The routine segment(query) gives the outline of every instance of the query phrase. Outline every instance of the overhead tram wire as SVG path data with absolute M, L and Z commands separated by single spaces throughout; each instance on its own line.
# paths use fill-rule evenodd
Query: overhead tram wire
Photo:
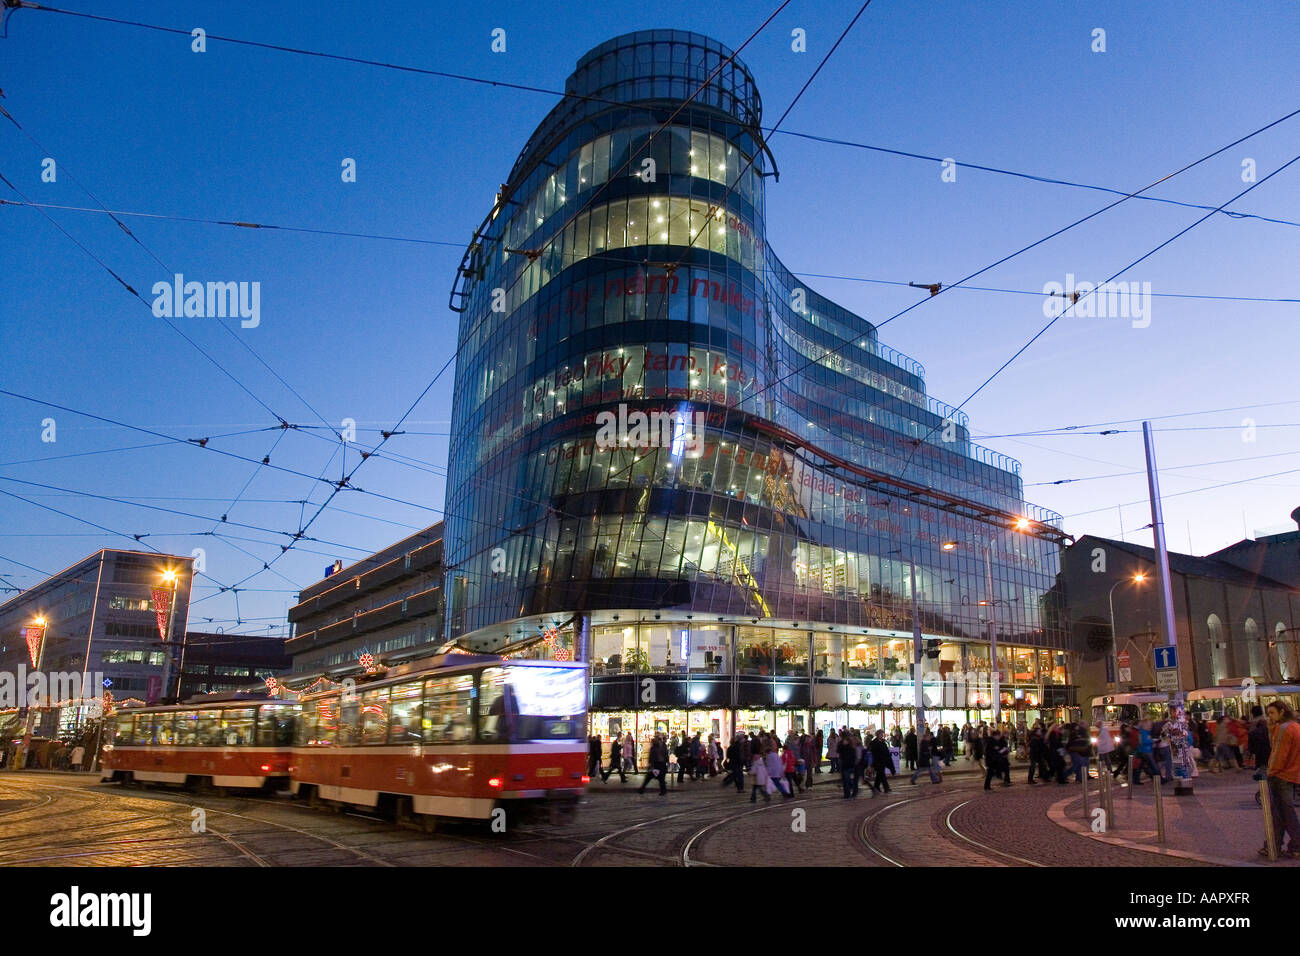
M 1177 418 L 1192 417 L 1230 412 L 1300 404 L 1300 399 L 1222 407 L 1190 412 L 1181 412 L 1143 418 L 1107 421 L 1046 428 L 1017 433 L 980 435 L 971 437 L 990 438 L 1033 436 L 1041 436 L 1053 433 L 1066 433 L 1077 430 L 1092 428 L 1102 428 L 1113 425 L 1140 423 L 1146 421 L 1162 421 Z
M 447 246 L 464 249 L 464 242 L 368 234 L 322 229 L 313 229 L 194 217 L 115 210 L 106 210 L 52 203 L 33 203 L 0 199 L 0 206 L 59 210 L 118 216 L 137 216 L 170 221 L 312 233 L 325 236 L 368 239 Z M 1300 302 L 1300 297 L 1271 297 L 1152 291 L 1148 294 L 1152 297 L 1198 300 L 1295 304 Z M 830 274 L 795 270 L 790 270 L 796 277 L 882 285 L 903 288 L 917 288 L 913 282 L 872 277 Z M 1042 297 L 1047 294 L 1038 290 L 961 285 L 953 287 L 961 291 Z M 644 264 L 644 260 L 602 253 L 603 260 L 633 265 Z M 327 423 L 323 427 L 337 433 L 337 429 Z M 1195 208 L 1206 208 L 1197 204 L 1179 204 Z
M 994 380 L 1036 341 L 1080 302 L 1094 294 L 1096 288 L 1107 284 L 1178 239 L 1211 217 L 1215 213 L 1211 211 L 1177 232 L 1114 273 L 1102 282 L 1068 302 L 1063 302 L 1063 310 L 1037 332 L 964 400 L 955 409 L 960 410 Z M 1221 204 L 1220 208 L 1225 207 L 1274 177 L 1300 160 L 1300 153 L 1296 156 Z M 904 467 L 904 473 L 919 449 L 939 427 L 933 426 L 916 444 Z M 1183 169 L 1189 168 L 1204 160 L 1199 160 Z M 1293 116 L 1300 113 L 1298 109 L 1287 116 Z
M 1238 464 L 1242 462 L 1292 456 L 1300 454 L 1300 448 L 1294 451 L 1280 452 L 1254 456 L 1238 457 L 1177 465 L 1162 465 L 1160 469 L 1161 473 L 1172 472 L 1189 468 L 1209 467 L 1221 464 Z M 1096 475 L 1042 482 L 1029 483 L 1024 487 L 1033 487 L 1048 486 L 1143 475 L 1147 473 L 1145 469 L 1137 469 L 1131 471 L 1100 475 Z M 1206 479 L 1206 481 L 1217 481 L 1218 479 Z M 1191 476 L 1173 476 L 1177 477 L 1193 477 Z
M 533 84 L 516 83 L 450 71 L 444 71 L 208 33 L 207 40 L 346 63 L 487 86 L 618 106 L 629 106 L 629 102 L 590 94 L 578 94 Z M 945 158 L 925 154 L 798 131 L 761 127 L 760 132 L 790 136 L 826 144 L 843 146 L 927 162 L 946 162 Z M 78 11 L 66 10 L 24 0 L 10 0 L 12 7 L 59 14 L 191 38 L 191 29 L 175 28 Z M 1125 195 L 1123 190 L 971 162 L 953 161 L 956 166 L 1045 184 Z M 1248 213 L 1223 211 L 1225 215 L 1238 219 L 1252 219 L 1300 228 L 1300 222 Z M 1214 208 L 1205 205 L 1152 196 L 1136 195 L 1137 199 L 1203 209 Z M 445 243 L 429 240 L 374 236 L 362 236 L 366 238 L 389 238 L 399 241 L 446 245 L 463 248 L 463 243 Z M 229 222 L 224 224 L 254 228 L 289 229 L 293 227 L 268 226 L 241 222 Z M 318 230 L 299 229 L 294 231 L 313 232 Z
M 120 219 L 109 212 L 106 205 L 68 169 L 65 162 L 65 174 L 129 236 L 168 274 L 174 274 L 172 269 L 146 244 L 127 227 Z M 246 350 L 302 403 L 312 413 L 328 428 L 332 428 L 329 422 L 295 389 L 250 346 L 226 324 L 218 322 L 219 326 Z M 252 396 L 279 420 L 283 429 L 236 497 L 227 507 L 227 514 L 232 510 L 260 473 L 263 466 L 269 463 L 270 456 L 278 446 L 290 426 L 285 418 L 274 411 L 257 397 Z M 34 144 L 44 155 L 52 155 L 4 106 L 0 106 L 0 112 Z M 251 396 L 250 391 L 204 350 L 199 350 Z M 170 327 L 197 348 L 197 344 L 180 332 L 179 327 L 162 316 Z M 335 436 L 342 442 L 342 435 L 334 429 Z M 143 297 L 136 293 L 143 303 Z M 54 220 L 46 214 L 46 219 Z
M 1062 234 L 1144 192 L 1282 123 L 1300 114 L 1299 108 L 1214 151 L 1151 183 L 1137 191 L 1114 201 L 1087 215 L 969 274 L 955 283 L 946 285 L 924 298 L 903 309 L 881 322 L 872 324 L 877 330 L 924 304 L 978 276 Z M 754 395 L 760 395 L 836 353 L 856 341 L 856 337 L 827 350 L 816 360 L 808 360 L 784 376 L 780 376 L 757 391 Z M 906 472 L 917 451 L 938 428 L 932 427 L 925 435 L 913 441 L 913 449 L 897 477 L 901 478 Z M 1260 180 L 1238 195 L 1243 195 L 1265 180 Z M 1214 214 L 1210 212 L 1198 222 Z M 1069 303 L 1070 308 L 1076 303 Z
M 720 61 L 718 65 L 697 87 L 690 97 L 678 106 L 650 137 L 649 142 L 669 127 L 674 119 L 719 75 L 726 64 L 732 63 L 739 54 L 792 0 L 784 0 L 728 58 Z M 382 434 L 376 450 L 382 449 L 441 377 L 459 356 L 462 345 L 459 341 L 456 349 L 394 426 Z M 330 494 L 299 531 L 305 532 L 329 506 L 340 491 L 349 486 L 353 476 L 372 457 L 373 453 L 359 461 L 352 471 L 341 478 Z M 543 247 L 542 252 L 562 234 L 565 227 L 587 209 L 618 175 L 612 173 L 609 180 L 594 191 L 583 206 L 575 210 L 569 219 Z M 464 341 L 471 341 L 478 329 L 491 313 L 486 313 L 464 337 Z M 274 557 L 261 570 L 266 570 L 291 549 L 291 545 Z M 527 272 L 521 269 L 506 289 L 507 294 Z M 619 173 L 629 167 L 634 157 L 629 156 Z M 504 190 L 499 204 L 508 202 L 509 194 Z M 238 583 L 243 583 L 262 572 L 256 571 Z
M 1162 494 L 1162 500 L 1194 494 L 1198 494 L 1206 491 L 1264 480 L 1270 478 L 1300 473 L 1300 467 L 1241 479 L 1235 479 L 1200 488 L 1171 493 Z M 1062 516 L 1068 519 L 1110 510 L 1116 507 L 1121 507 L 1147 503 L 1150 499 L 1145 497 L 1136 500 L 1075 513 Z
M 146 510 L 182 517 L 198 519 L 206 522 L 212 520 L 210 516 L 168 508 L 158 505 L 152 505 L 113 496 L 77 490 L 51 484 L 0 476 L 0 481 L 63 492 L 82 498 L 89 498 Z M 190 532 L 194 536 L 214 535 L 216 528 L 224 525 L 281 536 L 292 537 L 294 533 L 233 521 L 224 522 L 218 519 L 212 530 L 205 532 Z M 305 538 L 308 540 L 330 546 L 347 548 L 362 551 L 366 549 L 324 539 L 314 538 Z M 262 542 L 269 545 L 275 542 Z

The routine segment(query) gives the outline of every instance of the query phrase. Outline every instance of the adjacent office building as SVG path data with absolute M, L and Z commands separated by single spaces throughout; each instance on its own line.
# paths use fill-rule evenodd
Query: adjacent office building
M 1253 679 L 1257 685 L 1300 684 L 1300 530 L 1243 540 L 1204 558 L 1170 551 L 1169 558 L 1181 687 L 1186 691 Z M 1072 647 L 1078 661 L 1076 676 L 1084 699 L 1120 692 L 1156 688 L 1151 651 L 1163 641 L 1159 634 L 1160 612 L 1152 548 L 1086 534 L 1065 551 L 1059 581 L 1059 601 L 1068 608 Z M 1128 653 L 1128 679 L 1121 679 L 1119 653 Z M 1300 522 L 1300 508 L 1291 515 Z
M 762 106 L 755 78 L 725 45 L 695 33 L 658 29 L 615 37 L 582 56 L 559 101 L 527 141 L 458 269 L 450 304 L 461 313 L 446 505 L 447 637 L 469 650 L 589 659 L 592 665 L 591 710 L 593 731 L 733 733 L 734 728 L 911 724 L 914 624 L 937 657 L 923 657 L 923 668 L 946 675 L 1001 673 L 1001 706 L 1019 720 L 1076 704 L 1067 658 L 1068 634 L 1049 595 L 1059 568 L 1060 517 L 1025 503 L 1018 463 L 970 442 L 967 416 L 928 394 L 922 365 L 883 344 L 871 323 L 816 292 L 784 266 L 773 249 L 793 224 L 768 223 L 764 206 L 777 163 L 762 133 Z M 929 715 L 950 722 L 991 717 L 990 696 L 973 695 Z
M 300 592 L 297 604 L 289 610 L 288 618 L 294 630 L 284 649 L 293 658 L 289 684 L 299 686 L 313 677 L 357 672 L 359 658 L 368 653 L 376 660 L 392 661 L 429 654 L 443 643 L 443 527 L 441 521 L 345 568 L 340 561 L 327 570 L 325 578 Z
M 107 689 L 119 700 L 132 697 L 153 702 L 163 694 L 164 647 L 159 629 L 170 626 L 175 634 L 183 633 L 188 619 L 192 578 L 190 557 L 104 548 L 0 605 L 0 670 L 16 673 L 20 664 L 30 671 L 101 674 L 104 686 L 92 695 L 98 697 Z M 86 706 L 43 711 L 38 733 L 48 734 L 86 717 Z M 154 597 L 155 589 L 165 589 L 176 605 L 160 619 Z M 29 647 L 23 631 L 40 620 L 45 622 L 43 642 Z

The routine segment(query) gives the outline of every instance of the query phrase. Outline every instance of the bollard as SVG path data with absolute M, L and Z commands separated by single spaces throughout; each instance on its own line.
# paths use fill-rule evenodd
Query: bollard
M 1269 862 L 1275 862 L 1278 858 L 1278 848 L 1273 823 L 1271 804 L 1271 795 L 1269 791 L 1267 777 L 1259 781 L 1260 795 L 1260 801 L 1263 809 L 1267 856 Z
M 1107 830 L 1114 828 L 1115 824 L 1113 801 L 1113 786 L 1114 778 L 1113 774 L 1106 774 L 1105 781 L 1104 808 L 1106 813 Z
M 1083 805 L 1084 816 L 1085 820 L 1091 819 L 1090 808 L 1089 790 L 1088 785 L 1090 767 L 1085 764 L 1081 778 L 1082 783 Z
M 1166 841 L 1165 826 L 1161 792 L 1161 777 L 1157 775 L 1151 779 L 1154 787 L 1154 802 L 1157 826 L 1157 834 L 1158 842 L 1163 845 Z

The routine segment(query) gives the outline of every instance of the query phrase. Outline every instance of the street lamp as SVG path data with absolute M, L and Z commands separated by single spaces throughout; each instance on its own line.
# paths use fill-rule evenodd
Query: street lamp
M 1117 692 L 1120 687 L 1119 673 L 1117 657 L 1118 653 L 1118 641 L 1113 604 L 1113 592 L 1119 586 L 1130 581 L 1135 584 L 1142 584 L 1146 578 L 1145 574 L 1141 572 L 1136 572 L 1131 579 L 1120 579 L 1109 589 L 1108 600 L 1112 638 L 1112 662 L 1115 669 L 1116 685 Z
M 27 705 L 21 747 L 13 757 L 12 769 L 24 769 L 31 744 L 31 738 L 38 708 L 32 705 L 32 701 L 26 698 L 26 687 L 16 688 L 20 705 Z M 30 649 L 34 650 L 32 657 L 35 670 L 39 673 L 43 657 L 47 621 L 43 615 L 35 618 L 27 630 L 29 632 L 34 628 L 39 630 L 35 647 L 31 649 L 30 636 L 26 635 Z
M 922 682 L 922 636 L 916 587 L 915 564 L 910 554 L 908 558 L 909 570 L 913 629 L 913 669 L 914 703 L 916 732 L 918 742 L 923 732 L 925 711 Z M 891 550 L 890 554 L 902 554 L 902 548 Z
M 168 568 L 162 574 L 163 583 L 169 586 L 171 591 L 166 631 L 164 637 L 164 668 L 161 691 L 163 697 L 178 701 L 182 678 L 185 642 L 185 634 L 181 639 L 181 662 L 176 674 L 176 692 L 174 696 L 170 694 L 170 675 L 174 656 L 172 638 L 179 578 L 175 570 Z
M 991 546 L 1001 533 L 982 543 L 986 568 L 986 586 L 988 590 L 988 600 L 978 603 L 989 606 L 988 623 L 990 654 L 993 676 L 992 699 L 992 721 L 996 728 L 1000 722 L 1000 671 L 997 652 L 996 624 L 994 618 L 994 585 L 991 567 Z M 1014 522 L 1011 530 L 1025 533 L 1031 526 L 1032 522 L 1027 517 L 1017 517 Z M 941 548 L 946 552 L 951 552 L 959 546 L 959 541 L 953 540 L 941 543 Z

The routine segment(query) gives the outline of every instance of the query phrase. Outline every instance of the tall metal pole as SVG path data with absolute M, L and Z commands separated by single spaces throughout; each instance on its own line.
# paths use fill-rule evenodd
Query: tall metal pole
M 1159 595 L 1161 610 L 1159 628 L 1165 644 L 1177 648 L 1177 638 L 1169 567 L 1155 458 L 1153 434 L 1150 422 L 1143 421 L 1143 429 L 1153 533 L 1154 537 L 1156 583 Z M 1172 722 L 1176 737 L 1171 740 L 1173 755 L 1182 765 L 1175 791 L 1179 795 L 1192 793 L 1190 757 L 1186 743 L 1185 701 L 1180 678 L 1178 689 L 1174 692 L 1171 710 Z
M 176 607 L 178 590 L 178 577 L 173 577 L 172 584 L 172 592 L 168 618 L 167 632 L 168 654 L 168 660 L 174 659 L 174 619 Z M 171 696 L 175 702 L 179 702 L 179 698 L 183 675 L 184 647 L 184 636 L 182 636 L 181 649 L 181 659 L 180 666 L 176 668 L 176 692 L 174 696 L 168 694 L 169 687 L 163 686 L 163 697 Z
M 995 600 L 993 578 L 991 568 L 991 552 L 992 540 L 985 544 L 985 556 L 988 596 L 988 624 L 992 673 L 992 717 L 994 728 L 1000 726 L 1000 668 L 997 653 L 996 627 L 994 617 Z
M 918 743 L 923 732 L 925 713 L 922 683 L 922 633 L 919 618 L 919 608 L 916 587 L 915 564 L 909 557 L 911 601 L 913 625 L 914 687 L 914 704 L 916 715 L 916 731 Z

